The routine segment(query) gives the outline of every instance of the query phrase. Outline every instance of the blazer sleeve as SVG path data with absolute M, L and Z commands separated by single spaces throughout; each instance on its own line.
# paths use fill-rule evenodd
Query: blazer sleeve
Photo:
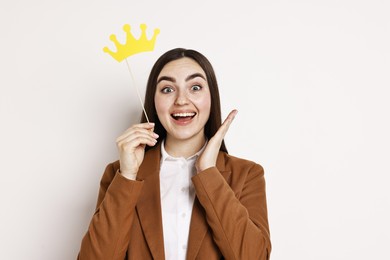
M 242 188 L 240 194 L 236 194 L 229 185 L 215 166 L 199 173 L 192 178 L 198 199 L 205 210 L 207 221 L 212 231 L 214 240 L 223 255 L 227 259 L 254 259 L 265 260 L 269 259 L 271 248 L 267 212 L 265 186 L 264 173 L 263 168 L 259 165 L 254 163 L 247 169 L 243 169 L 238 174 L 246 179 L 242 183 Z
M 101 259 L 104 260 L 110 259 L 121 260 L 125 259 L 126 252 L 128 247 L 130 230 L 135 212 L 135 207 L 143 185 L 143 181 L 136 181 L 128 180 L 119 173 L 114 164 L 108 164 L 101 180 L 97 206 L 89 226 L 88 230 L 83 239 L 78 257 L 79 260 L 88 260 L 92 259 L 97 260 Z

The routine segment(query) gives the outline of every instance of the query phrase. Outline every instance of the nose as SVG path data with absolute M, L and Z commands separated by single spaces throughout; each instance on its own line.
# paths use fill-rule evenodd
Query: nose
M 176 93 L 178 93 L 175 101 L 175 105 L 185 105 L 189 103 L 188 97 L 187 96 L 185 92 L 183 91 L 179 91 Z

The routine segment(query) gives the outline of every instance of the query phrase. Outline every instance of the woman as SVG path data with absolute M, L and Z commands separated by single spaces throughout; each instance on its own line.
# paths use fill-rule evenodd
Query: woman
M 82 243 L 78 259 L 209 259 L 269 259 L 271 248 L 269 233 L 263 168 L 255 163 L 228 155 L 223 139 L 237 111 L 233 110 L 222 125 L 218 87 L 213 68 L 207 59 L 199 52 L 178 48 L 167 52 L 160 57 L 152 69 L 147 85 L 145 101 L 145 109 L 152 123 L 147 123 L 144 115 L 140 124 L 134 125 L 124 132 L 117 140 L 119 160 L 107 166 L 101 182 L 96 211 Z

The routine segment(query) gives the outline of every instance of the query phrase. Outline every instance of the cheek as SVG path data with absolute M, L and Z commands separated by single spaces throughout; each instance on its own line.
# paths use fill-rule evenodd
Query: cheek
M 155 95 L 154 99 L 156 111 L 158 116 L 160 117 L 160 114 L 166 110 L 166 102 L 164 102 L 162 98 L 158 95 Z
M 156 96 L 154 98 L 154 105 L 156 109 L 157 115 L 161 122 L 161 116 L 160 116 L 161 114 L 164 110 L 164 102 L 162 102 L 162 100 Z
M 201 112 L 205 115 L 207 114 L 207 118 L 208 117 L 210 112 L 211 106 L 211 99 L 210 94 L 208 94 L 203 97 L 196 100 L 196 105 Z

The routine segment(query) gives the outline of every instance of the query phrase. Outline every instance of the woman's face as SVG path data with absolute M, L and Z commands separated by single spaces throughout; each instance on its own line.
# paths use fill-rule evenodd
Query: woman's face
M 210 115 L 211 99 L 210 92 L 205 73 L 197 62 L 189 58 L 184 57 L 170 62 L 164 66 L 157 79 L 157 86 L 155 96 L 155 104 L 158 117 L 161 123 L 167 132 L 167 139 L 185 140 L 193 138 L 204 139 L 204 127 Z

